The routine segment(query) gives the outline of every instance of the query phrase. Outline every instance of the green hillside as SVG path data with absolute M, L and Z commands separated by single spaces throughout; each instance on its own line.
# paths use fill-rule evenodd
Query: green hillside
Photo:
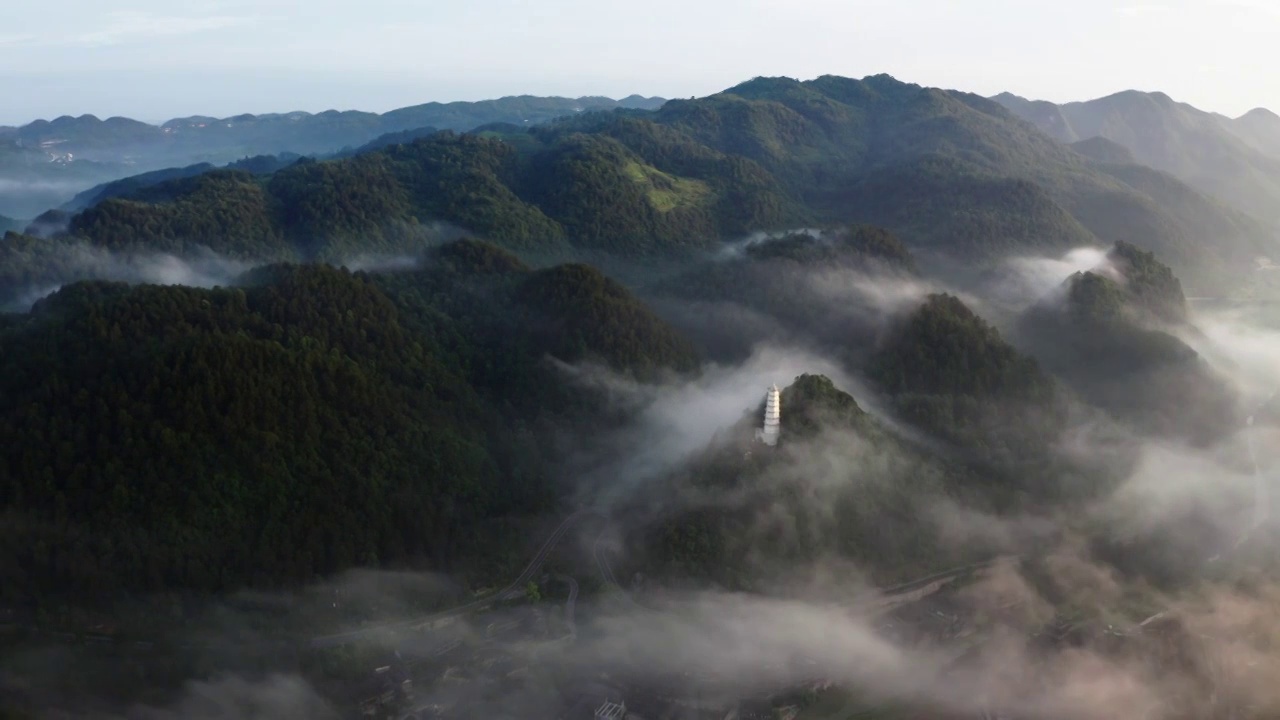
M 363 253 L 415 252 L 438 237 L 434 223 L 456 226 L 539 261 L 603 256 L 673 260 L 754 231 L 818 224 L 873 223 L 895 231 L 908 246 L 970 265 L 1014 253 L 1056 253 L 1088 243 L 1126 241 L 1157 250 L 1195 287 L 1234 283 L 1258 256 L 1274 252 L 1268 227 L 1205 197 L 1172 177 L 1134 165 L 1101 160 L 1061 145 L 994 102 L 970 95 L 905 84 L 883 75 L 857 80 L 829 76 L 806 82 L 762 77 L 709 97 L 667 102 L 660 110 L 581 114 L 533 129 L 498 124 L 473 135 L 440 133 L 379 145 L 375 149 L 328 161 L 303 161 L 263 176 L 228 169 L 159 183 L 145 182 L 82 213 L 72 222 L 71 235 L 112 250 L 190 253 L 198 246 L 247 260 L 312 259 L 339 261 Z M 4 275 L 39 275 L 35 269 L 7 270 Z
M 963 548 L 945 545 L 936 527 L 917 511 L 924 504 L 963 497 L 975 487 L 962 469 L 949 466 L 898 439 L 824 375 L 799 375 L 781 394 L 787 425 L 776 449 L 751 443 L 764 406 L 728 431 L 667 482 L 665 498 L 729 497 L 732 501 L 704 505 L 695 501 L 652 518 L 634 538 L 636 563 L 665 580 L 715 584 L 737 590 L 760 590 L 808 563 L 840 559 L 854 562 L 878 582 L 890 584 L 984 552 L 978 545 Z M 634 514 L 643 516 L 646 509 L 637 507 Z
M 211 290 L 89 282 L 71 285 L 0 325 L 0 428 L 7 440 L 0 455 L 0 505 L 8 517 L 0 534 L 4 562 L 5 602 L 42 602 L 81 593 L 107 602 L 122 592 L 211 591 L 299 584 L 353 565 L 413 565 L 465 572 L 495 560 L 474 557 L 476 535 L 486 521 L 547 511 L 560 489 L 547 474 L 551 458 L 539 436 L 556 428 L 601 426 L 598 403 L 564 382 L 546 357 L 572 361 L 598 357 L 620 371 L 640 374 L 696 367 L 691 347 L 614 283 L 588 268 L 573 266 L 533 272 L 493 247 L 466 242 L 442 248 L 423 271 L 379 277 L 321 266 L 274 265 L 252 272 L 239 287 Z
M 987 468 L 992 497 L 1008 500 L 1020 493 L 1043 496 L 1054 492 L 1045 471 L 1055 443 L 1066 425 L 1067 407 L 1058 386 L 1035 360 L 1020 353 L 993 328 L 952 295 L 930 295 L 922 306 L 900 321 L 869 361 L 868 374 L 891 399 L 895 410 L 910 423 L 948 441 L 979 466 Z
M 1095 162 L 1052 140 L 995 102 L 968 94 L 918 87 L 881 75 L 858 80 L 828 76 L 806 82 L 763 77 L 702 100 L 671 101 L 658 112 L 659 121 L 673 124 L 715 148 L 755 159 L 787 184 L 820 218 L 829 221 L 863 221 L 886 225 L 912 243 L 938 244 L 958 258 L 988 257 L 1018 246 L 1033 250 L 1065 249 L 1090 233 L 1105 242 L 1128 241 L 1156 249 L 1188 277 L 1220 283 L 1235 269 L 1247 267 L 1260 248 L 1273 245 L 1271 234 L 1259 222 L 1242 223 L 1238 214 L 1202 201 L 1192 209 L 1171 200 L 1166 189 L 1160 197 L 1150 197 L 1140 183 L 1128 184 L 1099 169 Z
M 1128 244 L 1118 244 L 1109 254 L 1107 267 L 1076 274 L 1066 281 L 1063 296 L 1048 298 L 1026 312 L 1015 330 L 1020 342 L 1088 401 L 1145 432 L 1206 444 L 1224 437 L 1236 427 L 1239 413 L 1235 391 L 1189 346 L 1166 330 L 1187 325 L 1187 306 L 1178 278 L 1152 255 Z
M 466 228 L 505 247 L 532 255 L 566 257 L 575 248 L 635 256 L 701 247 L 752 222 L 770 226 L 783 224 L 783 205 L 766 174 L 704 150 L 709 163 L 651 163 L 616 140 L 602 134 L 569 133 L 528 136 L 524 146 L 492 137 L 444 133 L 331 162 L 302 161 L 262 179 L 239 171 L 220 171 L 148 185 L 124 197 L 110 198 L 75 217 L 70 234 L 115 250 L 184 252 L 198 245 L 243 260 L 289 258 L 335 260 L 366 252 L 400 252 L 420 248 L 429 236 L 419 223 L 439 221 Z M 736 184 L 719 173 L 745 168 L 746 183 Z M 739 217 L 735 210 L 742 205 L 759 208 L 753 217 Z

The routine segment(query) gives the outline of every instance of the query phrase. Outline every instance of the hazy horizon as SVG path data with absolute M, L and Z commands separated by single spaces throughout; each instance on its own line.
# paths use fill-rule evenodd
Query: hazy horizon
M 717 0 L 692 5 L 666 0 L 640 7 L 616 8 L 575 0 L 529 7 L 509 0 L 485 0 L 462 7 L 423 8 L 404 0 L 316 3 L 302 17 L 283 1 L 216 0 L 185 14 L 155 0 L 137 0 L 105 9 L 81 0 L 53 0 L 19 9 L 0 39 L 0 89 L 7 91 L 0 124 L 13 125 L 65 115 L 125 116 L 151 122 L 192 115 L 338 110 L 382 111 L 428 102 L 471 101 L 511 95 L 704 96 L 759 75 L 810 78 L 829 73 L 854 77 L 886 73 L 908 82 L 991 95 L 1004 91 L 1054 102 L 1086 100 L 1130 89 L 1165 92 L 1176 100 L 1234 117 L 1257 107 L 1280 108 L 1280 81 L 1262 71 L 1276 60 L 1270 41 L 1280 26 L 1280 7 L 1262 0 L 1148 0 L 1120 5 L 1093 0 L 1067 7 L 1029 7 L 1007 0 L 983 0 L 960 8 L 938 0 L 835 2 L 831 0 L 752 0 L 745 6 Z

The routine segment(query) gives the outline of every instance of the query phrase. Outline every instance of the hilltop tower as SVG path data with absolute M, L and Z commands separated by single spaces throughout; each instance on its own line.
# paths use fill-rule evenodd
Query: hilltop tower
M 775 383 L 768 391 L 767 395 L 763 427 L 756 432 L 757 439 L 764 444 L 771 447 L 776 446 L 780 433 L 780 392 Z

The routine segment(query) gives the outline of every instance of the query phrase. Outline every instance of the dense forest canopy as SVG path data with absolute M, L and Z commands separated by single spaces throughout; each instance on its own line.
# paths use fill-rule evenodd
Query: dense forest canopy
M 496 247 L 465 241 L 443 247 L 416 272 L 376 276 L 319 266 L 276 265 L 254 270 L 236 287 L 208 290 L 98 282 L 71 284 L 0 326 L 0 396 L 6 398 L 0 420 L 7 441 L 0 462 L 0 503 L 4 508 L 5 577 L 4 599 L 23 603 L 80 593 L 106 600 L 123 591 L 216 590 L 301 583 L 352 565 L 424 563 L 453 568 L 484 520 L 547 510 L 562 487 L 548 474 L 553 426 L 602 420 L 546 359 L 573 362 L 597 358 L 620 372 L 688 371 L 698 362 L 689 345 L 611 280 L 578 265 L 533 272 Z
M 913 424 L 953 443 L 990 469 L 994 482 L 1017 482 L 1031 494 L 1053 494 L 1042 470 L 1052 455 L 1052 449 L 1067 422 L 1067 407 L 1054 379 L 1042 370 L 1038 362 L 1015 349 L 991 326 L 956 297 L 946 294 L 934 294 L 893 329 L 869 361 L 868 374 L 891 398 L 895 409 Z
M 1200 443 L 1218 440 L 1232 431 L 1239 414 L 1238 399 L 1226 380 L 1174 332 L 1194 330 L 1189 324 L 1187 302 L 1177 277 L 1153 255 L 1122 241 L 1110 251 L 1101 267 L 1076 273 L 1064 281 L 1064 292 L 1054 293 L 1027 310 L 1017 323 L 1015 333 L 1030 350 L 1085 398 L 1144 431 Z

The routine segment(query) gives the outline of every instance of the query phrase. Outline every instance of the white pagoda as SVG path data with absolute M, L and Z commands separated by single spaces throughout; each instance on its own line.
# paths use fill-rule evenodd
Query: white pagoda
M 780 392 L 775 383 L 768 391 L 767 395 L 763 427 L 756 431 L 756 439 L 770 447 L 776 446 L 780 433 Z

